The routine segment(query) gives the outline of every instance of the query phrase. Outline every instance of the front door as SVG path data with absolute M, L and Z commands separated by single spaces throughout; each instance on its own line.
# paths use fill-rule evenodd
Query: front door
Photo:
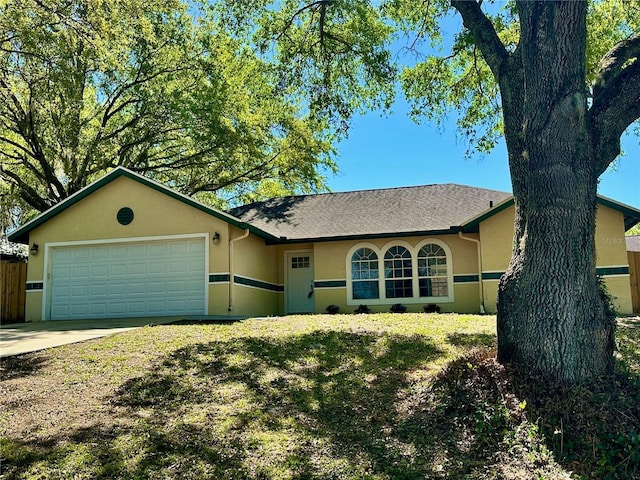
M 306 252 L 293 252 L 287 253 L 287 313 L 309 313 L 314 311 L 315 303 L 313 284 L 314 279 L 313 270 L 313 255 L 311 251 Z

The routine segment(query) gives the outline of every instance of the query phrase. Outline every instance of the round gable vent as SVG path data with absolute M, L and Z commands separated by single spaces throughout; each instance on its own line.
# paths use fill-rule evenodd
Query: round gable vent
M 130 224 L 133 220 L 134 216 L 133 210 L 131 208 L 127 207 L 122 207 L 117 213 L 117 221 L 122 225 L 126 225 Z

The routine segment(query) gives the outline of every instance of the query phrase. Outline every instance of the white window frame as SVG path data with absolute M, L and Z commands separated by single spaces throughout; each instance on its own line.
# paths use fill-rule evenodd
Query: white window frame
M 370 242 L 363 242 L 356 244 L 347 251 L 346 261 L 347 305 L 358 305 L 362 304 L 373 305 L 383 305 L 399 303 L 408 304 L 451 303 L 455 302 L 453 274 L 453 257 L 450 247 L 442 240 L 435 238 L 424 238 L 414 245 L 404 240 L 392 240 L 381 246 L 376 245 Z M 418 254 L 421 248 L 428 244 L 436 244 L 445 251 L 447 262 L 447 296 L 433 297 L 419 297 Z M 386 298 L 384 267 L 384 255 L 392 246 L 401 246 L 407 249 L 411 254 L 412 266 L 413 297 Z M 351 265 L 352 256 L 360 248 L 368 248 L 373 250 L 378 257 L 379 267 L 379 298 L 373 299 L 354 299 Z
M 381 252 L 382 266 L 380 270 L 382 275 L 381 289 L 381 297 L 386 297 L 386 282 L 398 280 L 402 281 L 412 279 L 412 297 L 395 297 L 387 298 L 387 303 L 391 302 L 396 303 L 402 303 L 403 301 L 415 298 L 416 294 L 415 288 L 416 284 L 415 280 L 416 274 L 414 249 L 411 245 L 405 242 L 391 242 L 386 245 Z M 403 277 L 386 277 L 386 267 L 385 262 L 389 260 L 385 257 L 389 250 L 395 247 L 401 247 L 406 249 L 410 256 L 411 262 L 411 278 L 402 276 Z M 404 267 L 401 268 L 404 272 Z
M 379 304 L 386 303 L 381 301 L 382 292 L 380 292 L 380 273 L 381 269 L 380 258 L 380 249 L 372 243 L 363 242 L 356 245 L 349 250 L 346 257 L 347 303 L 349 305 L 372 304 Z M 370 299 L 353 299 L 353 288 L 351 264 L 354 253 L 358 250 L 364 248 L 368 248 L 374 251 L 378 257 L 378 271 L 379 293 L 379 297 Z

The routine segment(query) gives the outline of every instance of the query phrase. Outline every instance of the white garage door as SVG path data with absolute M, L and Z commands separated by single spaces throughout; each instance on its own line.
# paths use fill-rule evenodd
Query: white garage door
M 51 320 L 62 319 L 119 318 L 127 317 L 166 316 L 205 313 L 205 244 L 203 238 L 187 239 L 64 247 L 52 248 L 50 313 Z

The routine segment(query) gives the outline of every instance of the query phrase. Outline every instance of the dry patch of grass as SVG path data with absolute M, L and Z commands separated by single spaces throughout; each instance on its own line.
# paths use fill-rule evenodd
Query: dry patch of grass
M 0 391 L 0 442 L 1 478 L 168 478 L 265 479 L 571 478 L 571 470 L 587 478 L 640 478 L 636 447 L 626 448 L 639 421 L 638 349 L 639 325 L 621 325 L 619 336 L 622 369 L 616 379 L 577 404 L 565 400 L 576 394 L 530 378 L 527 383 L 493 360 L 495 318 L 487 316 L 405 314 L 298 316 L 223 324 L 148 327 L 110 337 L 2 360 Z M 618 440 L 592 430 L 580 418 L 590 417 L 596 426 L 626 416 L 626 426 Z M 593 417 L 593 409 L 616 413 Z M 561 417 L 561 436 L 554 431 Z M 578 407 L 582 417 L 571 412 Z

